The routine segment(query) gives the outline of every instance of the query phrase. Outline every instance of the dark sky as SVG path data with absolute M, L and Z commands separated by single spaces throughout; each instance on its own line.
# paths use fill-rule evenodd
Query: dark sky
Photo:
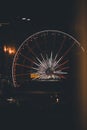
M 18 2 L 20 1 L 10 2 L 4 2 L 0 4 L 1 8 L 0 6 L 0 18 L 1 20 L 6 19 L 14 19 L 19 16 L 20 17 L 29 17 L 31 18 L 33 23 L 36 27 L 36 29 L 41 28 L 42 31 L 45 28 L 50 28 L 64 30 L 69 30 L 70 26 L 71 26 L 72 29 L 72 25 L 74 21 L 75 11 L 76 7 L 75 6 L 76 4 L 74 0 L 65 0 L 49 1 L 51 0 L 45 1 L 35 1 L 31 0 L 33 1 L 27 1 L 29 2 L 24 1 Z
M 20 39 L 19 43 L 20 42 L 21 42 L 27 38 L 30 35 L 34 33 L 42 30 L 51 29 L 63 31 L 68 33 L 73 34 L 74 32 L 74 27 L 76 11 L 76 1 L 74 0 L 56 0 L 58 1 L 52 0 L 54 1 L 48 0 L 44 1 L 40 0 L 38 1 L 30 0 L 26 2 L 27 1 L 15 1 L 17 0 L 10 2 L 9 1 L 1 2 L 0 7 L 0 22 L 10 22 L 10 26 L 5 26 L 2 28 L 0 28 L 1 34 L 0 32 L 0 36 L 5 38 L 5 40 L 7 36 L 8 38 L 7 40 L 11 39 L 12 36 L 12 39 Z M 25 25 L 20 19 L 23 17 L 30 18 L 31 20 L 31 21 L 27 23 L 26 21 Z M 4 38 L 0 39 L 3 40 L 3 39 Z

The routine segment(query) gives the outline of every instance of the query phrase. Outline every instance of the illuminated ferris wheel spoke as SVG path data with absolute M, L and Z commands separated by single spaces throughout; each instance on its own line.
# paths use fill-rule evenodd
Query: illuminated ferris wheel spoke
M 66 67 L 58 68 L 55 70 L 60 70 L 60 71 L 69 69 L 71 67 L 68 66 Z
M 44 38 L 44 42 L 45 52 L 46 52 L 48 47 L 47 47 L 49 40 L 48 42 L 47 36 L 47 34 Z
M 66 40 L 66 38 L 65 36 L 61 44 L 57 54 L 58 54 L 58 56 L 61 51 L 63 47 Z
M 41 53 L 42 51 L 39 44 L 38 43 L 37 39 L 36 41 L 34 41 L 36 46 Z
M 56 77 L 57 75 L 59 79 L 66 79 L 66 76 L 63 74 L 61 74 L 55 73 Z
M 46 68 L 45 64 L 43 64 L 43 63 L 37 56 L 36 58 L 43 67 Z
M 49 59 L 47 53 L 46 56 L 47 62 Z
M 35 62 L 33 62 L 35 65 L 39 67 L 41 63 L 43 66 L 44 67 L 46 68 L 46 62 L 42 54 L 41 55 L 41 56 L 43 60 L 42 62 L 40 59 L 36 57 L 37 61 L 39 61 L 39 63 Z
M 54 61 L 57 59 L 58 55 L 57 53 L 54 59 Z
M 67 78 L 63 75 L 60 75 L 60 79 L 65 79 Z
M 41 56 L 44 62 L 45 62 L 45 60 L 42 54 L 41 55 Z
M 61 59 L 62 61 L 64 58 L 70 51 L 75 44 L 73 43 L 65 52 L 62 56 Z
M 67 60 L 62 63 L 57 65 L 55 68 L 56 69 L 62 66 L 63 66 L 69 62 L 69 60 Z
M 29 50 L 29 52 L 30 52 L 36 57 L 37 56 L 31 48 L 27 45 L 27 46 Z
M 30 67 L 33 69 L 38 71 L 39 69 L 34 67 Z
M 54 74 L 60 74 L 58 75 L 64 74 L 64 75 L 69 73 L 67 72 L 62 72 L 60 69 L 59 71 L 55 71 Z
M 40 66 L 41 65 L 35 62 L 33 62 L 36 66 Z
M 67 55 L 75 44 L 74 42 L 65 52 L 63 56 L 63 58 Z
M 14 65 L 19 66 L 26 68 L 31 68 L 31 66 L 27 66 L 22 64 L 17 63 Z
M 47 65 L 48 67 L 47 60 L 46 60 L 45 59 L 41 53 L 42 60 L 43 58 L 43 63 L 46 69 Z M 48 59 L 48 56 L 46 54 L 46 58 Z
M 63 57 L 59 58 L 56 62 L 56 60 L 54 60 L 53 65 L 53 67 L 57 67 L 55 66 L 58 65 L 60 62 L 62 58 Z
M 62 68 L 58 69 L 60 70 L 56 70 L 52 73 L 55 74 L 64 75 L 68 74 L 68 72 L 62 71 Z
M 52 63 L 52 57 L 53 55 L 51 51 L 51 53 L 50 60 Z
M 28 57 L 23 55 L 24 54 L 20 54 L 23 58 L 33 63 L 33 60 Z
M 31 74 L 29 73 L 25 73 L 23 74 L 22 72 L 21 74 L 18 74 L 14 75 L 18 77 L 19 76 L 25 76 Z

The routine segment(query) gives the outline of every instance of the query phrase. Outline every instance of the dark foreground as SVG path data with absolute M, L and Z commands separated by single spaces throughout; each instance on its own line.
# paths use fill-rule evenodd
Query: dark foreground
M 53 91 L 49 92 L 43 91 L 28 91 L 27 89 L 19 91 L 21 90 L 19 89 L 14 89 L 10 90 L 4 90 L 1 92 L 0 105 L 0 117 L 1 123 L 3 130 L 6 126 L 8 130 L 9 128 L 14 129 L 20 129 L 18 130 L 24 129 L 26 130 L 27 128 L 31 130 L 32 129 L 36 129 L 36 130 L 40 129 L 48 130 L 52 129 L 53 130 L 57 129 L 60 130 L 77 130 L 77 123 L 76 113 L 75 109 L 74 104 L 69 101 L 67 103 L 64 99 L 64 96 L 66 95 L 62 95 L 60 91 Z

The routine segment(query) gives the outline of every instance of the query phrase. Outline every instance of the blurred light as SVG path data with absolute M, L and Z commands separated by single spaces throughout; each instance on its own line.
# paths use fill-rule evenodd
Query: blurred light
M 22 20 L 26 20 L 26 18 L 22 18 Z
M 4 48 L 4 52 L 7 52 L 7 49 L 5 45 Z
M 21 19 L 24 21 L 30 21 L 32 19 L 24 17 Z
M 59 101 L 58 97 L 57 99 L 56 97 L 56 103 L 60 102 Z
M 17 52 L 16 51 L 15 47 L 10 47 L 5 45 L 4 48 L 4 52 L 10 54 L 8 55 L 13 55 Z
M 30 76 L 31 79 L 39 78 L 40 76 L 39 75 L 35 73 L 31 73 Z
M 53 98 L 52 94 L 50 97 L 51 98 Z
M 32 20 L 28 18 L 27 21 L 28 21 Z
M 16 101 L 16 99 L 15 99 L 11 97 L 6 100 L 10 103 L 15 103 Z
M 1 23 L 0 21 L 0 27 L 9 25 L 11 23 L 7 22 L 3 22 Z

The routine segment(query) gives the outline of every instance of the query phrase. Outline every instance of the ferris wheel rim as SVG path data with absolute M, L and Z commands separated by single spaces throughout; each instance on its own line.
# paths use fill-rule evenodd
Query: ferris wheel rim
M 45 33 L 48 32 L 52 32 L 59 33 L 68 37 L 75 41 L 76 45 L 78 45 L 78 47 L 81 47 L 82 51 L 85 52 L 85 49 L 83 48 L 78 40 L 75 39 L 77 38 L 75 38 L 71 35 L 65 32 L 58 30 L 42 30 L 44 31 L 40 31 L 35 33 L 31 35 L 27 38 L 26 37 L 26 41 L 25 39 L 19 47 L 14 57 L 12 65 L 12 80 L 14 77 L 13 72 L 13 68 L 15 63 L 15 59 L 17 56 L 17 55 L 21 48 L 24 44 L 24 43 L 34 36 L 38 35 L 45 32 Z M 14 87 L 16 87 L 15 81 L 13 80 Z

